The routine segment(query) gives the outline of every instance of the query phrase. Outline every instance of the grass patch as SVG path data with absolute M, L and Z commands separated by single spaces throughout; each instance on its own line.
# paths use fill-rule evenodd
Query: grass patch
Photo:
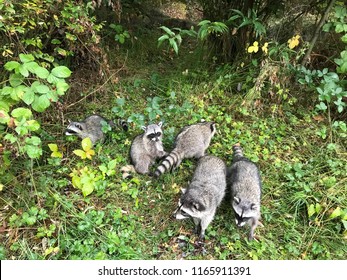
M 52 158 L 47 146 L 40 161 L 9 160 L 8 174 L 0 179 L 3 186 L 0 201 L 0 231 L 0 259 L 345 259 L 347 255 L 346 242 L 347 187 L 346 178 L 347 171 L 346 140 L 345 132 L 339 128 L 330 127 L 326 119 L 316 121 L 313 113 L 298 102 L 293 104 L 283 101 L 274 110 L 273 103 L 262 96 L 244 103 L 245 94 L 237 91 L 237 83 L 248 78 L 248 71 L 224 67 L 212 72 L 188 66 L 192 55 L 182 50 L 180 58 L 159 57 L 152 37 L 145 36 L 118 59 L 125 62 L 125 67 L 116 83 L 108 83 L 103 90 L 73 107 L 64 115 L 55 115 L 53 108 L 42 121 L 44 144 L 55 142 L 63 155 L 62 159 Z M 195 160 L 185 160 L 177 170 L 156 180 L 147 176 L 136 175 L 130 180 L 123 180 L 120 168 L 129 163 L 129 150 L 132 139 L 141 132 L 140 125 L 144 123 L 164 121 L 164 144 L 167 150 L 171 149 L 174 137 L 183 126 L 203 119 L 216 121 L 218 132 L 212 140 L 208 152 L 223 158 L 229 165 L 232 158 L 232 145 L 238 141 L 243 146 L 245 155 L 259 165 L 263 181 L 262 222 L 264 226 L 256 229 L 258 241 L 247 242 L 247 229 L 237 229 L 229 200 L 225 200 L 218 210 L 214 220 L 206 231 L 206 240 L 203 246 L 199 243 L 191 221 L 176 221 L 171 217 L 180 195 L 180 188 L 187 186 L 196 165 Z M 105 142 L 94 147 L 96 154 L 92 159 L 80 160 L 72 151 L 80 148 L 80 141 L 63 136 L 67 117 L 76 117 L 79 121 L 94 111 L 111 119 L 119 115 L 130 121 L 130 129 L 128 133 L 117 129 L 109 133 Z M 93 193 L 85 198 L 72 184 L 72 172 L 94 185 Z M 333 136 L 327 138 L 321 133 L 324 128 Z M 116 163 L 111 169 L 107 166 L 112 160 Z

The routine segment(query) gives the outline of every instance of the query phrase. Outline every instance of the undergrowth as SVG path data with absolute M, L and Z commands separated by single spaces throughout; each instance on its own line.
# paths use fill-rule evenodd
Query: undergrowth
M 294 87 L 281 89 L 288 93 L 289 98 L 278 95 L 273 99 L 257 95 L 247 96 L 252 80 L 257 73 L 252 66 L 236 67 L 225 66 L 212 71 L 192 66 L 194 57 L 182 46 L 180 59 L 156 54 L 155 40 L 146 37 L 149 42 L 139 41 L 126 53 L 116 59 L 125 65 L 118 81 L 105 85 L 106 89 L 69 108 L 64 117 L 54 116 L 60 120 L 56 123 L 42 122 L 43 157 L 22 162 L 7 159 L 8 173 L 1 178 L 0 219 L 0 259 L 345 259 L 347 255 L 346 243 L 347 183 L 346 128 L 342 125 L 332 126 L 325 114 L 318 115 L 308 108 Z M 232 159 L 232 145 L 240 142 L 246 156 L 259 165 L 263 184 L 262 207 L 262 225 L 256 229 L 257 241 L 247 242 L 247 230 L 236 227 L 228 195 L 218 210 L 215 219 L 207 229 L 205 242 L 202 246 L 193 232 L 193 221 L 176 221 L 171 217 L 180 195 L 180 188 L 187 186 L 196 165 L 196 160 L 185 160 L 178 169 L 157 179 L 135 174 L 132 179 L 122 179 L 121 168 L 129 163 L 129 150 L 132 139 L 141 132 L 140 125 L 152 122 L 164 121 L 164 146 L 170 151 L 175 136 L 183 126 L 197 122 L 202 119 L 216 121 L 218 132 L 212 140 L 207 152 L 223 158 L 229 165 Z M 81 148 L 80 140 L 73 137 L 66 138 L 63 133 L 68 118 L 81 120 L 94 111 L 110 119 L 121 117 L 127 119 L 130 125 L 129 133 L 116 128 L 110 132 L 104 143 L 96 144 L 89 158 L 81 159 L 73 151 Z M 92 191 L 87 195 L 80 190 L 84 186 L 92 186 Z M 46 116 L 55 114 L 54 108 L 49 108 Z M 48 147 L 49 143 L 57 143 L 56 148 Z

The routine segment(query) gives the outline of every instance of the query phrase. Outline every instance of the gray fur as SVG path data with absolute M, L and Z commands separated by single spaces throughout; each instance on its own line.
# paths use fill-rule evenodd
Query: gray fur
M 226 167 L 224 161 L 215 156 L 204 156 L 199 160 L 191 182 L 187 190 L 182 190 L 183 193 L 179 201 L 178 207 L 175 212 L 175 218 L 178 219 L 192 218 L 196 226 L 196 232 L 199 233 L 199 228 L 200 230 L 199 238 L 204 238 L 205 230 L 214 218 L 217 208 L 220 204 L 225 194 L 226 184 Z
M 249 236 L 249 240 L 254 240 L 254 231 L 258 224 L 258 221 L 260 217 L 261 193 L 261 181 L 259 171 L 256 165 L 250 160 L 243 156 L 242 148 L 238 145 L 233 145 L 233 160 L 232 164 L 228 170 L 227 181 L 231 188 L 232 202 L 231 202 L 235 217 L 236 224 L 241 227 L 247 223 L 251 226 Z
M 126 131 L 128 127 L 125 121 L 118 119 L 117 124 L 111 121 L 106 120 L 102 117 L 98 115 L 91 115 L 84 120 L 79 122 L 75 121 L 70 122 L 66 130 L 65 135 L 75 135 L 82 139 L 89 137 L 93 145 L 99 140 L 104 141 L 105 136 L 102 130 L 103 122 L 108 123 L 111 127 L 115 127 L 118 123 Z
M 176 137 L 175 142 L 175 146 L 171 153 L 167 156 L 157 168 L 154 174 L 154 176 L 158 177 L 166 171 L 175 169 L 180 165 L 181 161 L 185 158 L 199 158 L 205 155 L 205 151 L 208 147 L 212 138 L 216 131 L 215 122 L 202 122 L 196 124 L 190 125 L 183 128 Z
M 130 156 L 135 169 L 137 173 L 144 174 L 148 174 L 150 166 L 154 164 L 155 160 L 163 157 L 167 154 L 164 150 L 162 142 L 163 133 L 161 128 L 162 124 L 161 122 L 158 124 L 151 124 L 146 127 L 142 127 L 145 131 L 143 134 L 136 136 L 132 143 L 130 151 Z

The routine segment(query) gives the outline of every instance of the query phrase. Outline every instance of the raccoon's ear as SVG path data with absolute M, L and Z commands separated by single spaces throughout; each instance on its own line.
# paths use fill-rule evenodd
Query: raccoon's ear
M 141 126 L 141 129 L 145 131 L 146 131 L 147 127 L 146 129 L 146 126 Z
M 163 123 L 161 121 L 160 123 L 159 121 L 158 126 L 161 127 Z
M 181 188 L 181 191 L 183 194 L 186 193 L 187 188 L 186 190 L 186 188 Z
M 211 132 L 217 131 L 216 130 L 216 124 L 213 122 L 210 126 Z
M 256 204 L 252 203 L 250 207 L 252 211 L 253 210 L 257 210 Z
M 236 197 L 233 198 L 233 199 L 236 204 L 239 204 L 240 202 L 240 198 Z

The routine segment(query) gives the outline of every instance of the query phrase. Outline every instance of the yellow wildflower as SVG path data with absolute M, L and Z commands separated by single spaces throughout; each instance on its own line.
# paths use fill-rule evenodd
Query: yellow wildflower
M 258 44 L 258 43 L 259 42 L 255 41 L 252 46 L 248 47 L 248 53 L 253 53 L 251 52 L 257 53 L 259 49 Z
M 299 45 L 299 43 L 300 35 L 296 35 L 294 36 L 290 39 L 288 41 L 288 45 L 290 49 L 292 49 Z
M 267 42 L 263 44 L 265 45 L 262 46 L 262 50 L 266 55 L 268 52 L 268 43 Z

